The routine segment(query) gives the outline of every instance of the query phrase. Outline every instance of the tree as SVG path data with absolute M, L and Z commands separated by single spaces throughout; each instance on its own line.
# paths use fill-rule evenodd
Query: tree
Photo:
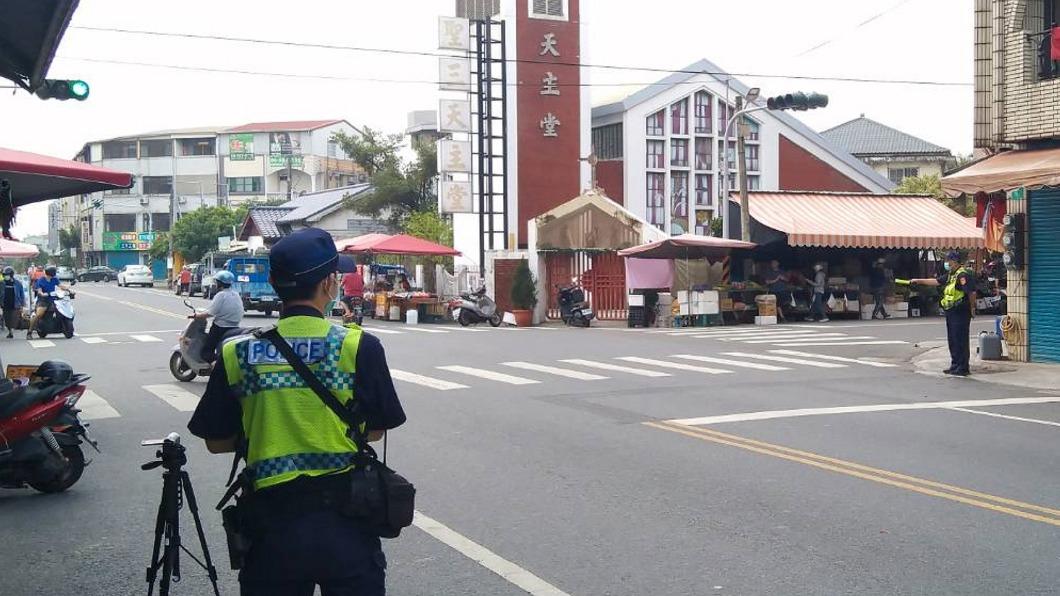
M 388 169 L 400 167 L 400 159 L 398 153 L 402 140 L 402 136 L 393 134 L 388 135 L 367 127 L 362 127 L 360 135 L 348 135 L 342 131 L 335 133 L 332 137 L 332 141 L 336 142 L 351 159 L 362 168 L 370 179 L 379 173 Z
M 435 211 L 420 211 L 412 214 L 406 219 L 404 226 L 404 233 L 447 246 L 453 246 L 453 229 L 451 223 L 445 219 Z
M 60 248 L 61 248 L 61 254 L 59 259 L 61 265 L 72 267 L 76 265 L 74 256 L 71 254 L 72 250 L 80 252 L 81 244 L 81 237 L 80 230 L 76 227 L 72 225 L 68 228 L 58 230 Z
M 518 264 L 515 271 L 510 292 L 510 298 L 514 307 L 519 310 L 533 310 L 537 303 L 536 284 L 528 263 L 527 259 L 522 259 Z
M 966 196 L 954 198 L 948 197 L 943 190 L 940 177 L 936 175 L 909 177 L 904 178 L 895 191 L 898 194 L 909 194 L 928 195 L 935 198 L 951 209 L 964 216 L 969 216 L 973 214 L 969 212 L 968 202 Z
M 152 262 L 166 262 L 169 255 L 169 237 L 167 232 L 159 232 L 155 234 L 153 243 L 148 251 L 148 255 Z
M 198 261 L 206 252 L 217 249 L 219 236 L 232 236 L 233 227 L 242 224 L 246 217 L 247 209 L 244 205 L 234 209 L 222 206 L 220 207 L 204 207 L 183 215 L 172 227 L 171 232 L 174 250 L 181 252 L 188 262 Z

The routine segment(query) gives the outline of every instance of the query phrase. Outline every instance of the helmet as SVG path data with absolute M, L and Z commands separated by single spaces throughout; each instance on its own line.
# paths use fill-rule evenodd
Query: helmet
M 6 266 L 3 270 L 3 275 L 6 276 L 11 275 L 9 276 L 14 276 L 15 272 L 14 268 L 10 266 Z
M 60 384 L 68 382 L 73 375 L 73 370 L 70 364 L 62 360 L 47 360 L 40 365 L 34 374 L 42 378 Z
M 44 271 L 46 275 L 51 276 L 55 276 L 57 271 L 56 267 L 54 266 L 47 266 Z
M 217 283 L 226 286 L 231 286 L 235 281 L 235 277 L 230 271 L 224 270 L 216 274 L 214 278 Z

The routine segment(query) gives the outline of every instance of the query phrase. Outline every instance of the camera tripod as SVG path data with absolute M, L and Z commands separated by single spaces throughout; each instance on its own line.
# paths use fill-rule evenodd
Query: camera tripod
M 215 595 L 219 596 L 216 570 L 212 562 L 198 512 L 198 508 L 189 476 L 181 467 L 187 463 L 185 449 L 180 443 L 180 435 L 172 432 L 166 439 L 159 441 L 143 441 L 142 446 L 161 445 L 161 449 L 155 453 L 158 459 L 141 465 L 143 471 L 162 467 L 163 491 L 157 514 L 151 564 L 147 570 L 146 580 L 149 584 L 148 596 L 153 594 L 156 577 L 159 581 L 159 596 L 168 596 L 171 581 L 175 583 L 181 580 L 180 555 L 181 549 L 207 572 Z M 195 557 L 182 543 L 179 528 L 179 513 L 183 506 L 185 497 L 194 521 L 203 556 L 204 562 Z M 159 569 L 162 573 L 158 579 Z

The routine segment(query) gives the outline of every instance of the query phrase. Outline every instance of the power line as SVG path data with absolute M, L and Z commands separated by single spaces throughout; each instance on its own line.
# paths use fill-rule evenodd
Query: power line
M 901 1 L 887 9 L 875 14 L 864 20 L 856 24 L 850 31 L 859 29 L 864 26 L 899 8 L 912 0 L 901 0 Z M 816 45 L 815 45 L 795 56 L 797 58 L 806 55 L 832 43 L 842 37 L 845 33 L 826 40 Z
M 533 60 L 510 58 L 506 61 L 512 63 L 580 67 L 608 70 L 636 71 L 666 74 L 705 74 L 724 77 L 747 77 L 817 81 L 934 86 L 972 86 L 972 83 L 952 81 L 940 81 L 827 76 L 788 75 L 761 73 L 743 73 L 715 72 L 703 70 L 677 69 L 541 60 Z M 456 54 L 434 51 L 368 47 L 334 44 L 275 40 L 230 36 L 210 35 L 103 27 L 81 26 L 73 26 L 69 28 L 89 31 L 173 38 L 294 47 L 424 57 L 464 57 Z

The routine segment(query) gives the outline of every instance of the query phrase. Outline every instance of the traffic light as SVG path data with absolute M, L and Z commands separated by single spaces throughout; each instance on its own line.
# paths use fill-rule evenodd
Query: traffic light
M 87 99 L 90 91 L 90 86 L 85 81 L 79 80 L 45 79 L 35 92 L 38 97 L 42 99 L 56 99 L 62 101 L 73 99 L 80 101 Z
M 1005 215 L 1003 220 L 1004 226 L 1004 232 L 1002 238 L 1002 242 L 1005 248 L 1003 260 L 1007 268 L 1022 269 L 1025 263 L 1026 217 L 1025 213 L 1011 213 Z
M 827 107 L 829 100 L 827 95 L 816 93 L 808 93 L 796 92 L 769 98 L 767 100 L 767 107 L 771 110 L 783 110 L 806 111 L 811 109 Z

